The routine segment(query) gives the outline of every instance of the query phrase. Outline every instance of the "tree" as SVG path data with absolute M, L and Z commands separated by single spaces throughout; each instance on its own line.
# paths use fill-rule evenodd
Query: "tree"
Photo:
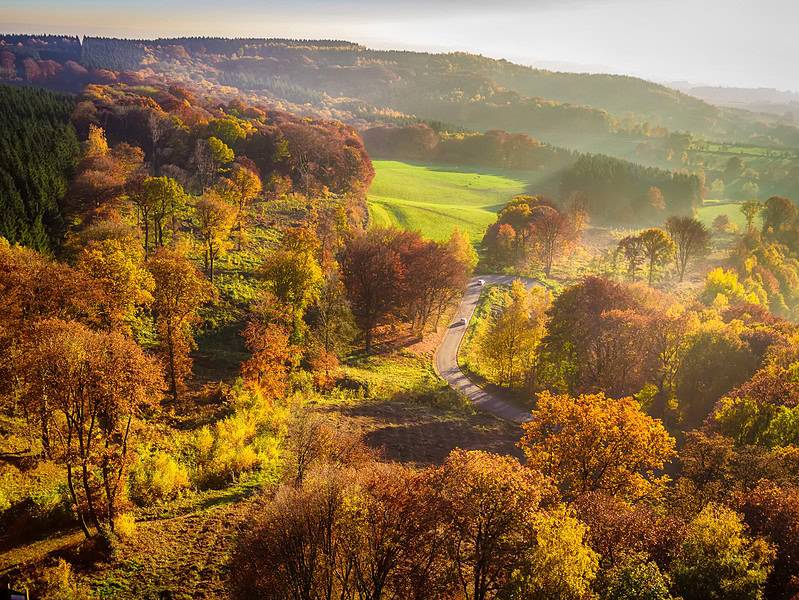
M 683 281 L 688 262 L 692 259 L 704 256 L 709 252 L 710 233 L 703 223 L 692 217 L 670 217 L 666 223 L 666 228 L 676 247 L 676 261 L 680 282 Z
M 606 575 L 601 596 L 602 600 L 673 600 L 673 596 L 669 593 L 670 581 L 667 575 L 662 574 L 656 563 L 648 560 L 645 555 L 627 555 L 622 562 L 611 569 Z
M 448 250 L 454 258 L 457 263 L 465 267 L 467 276 L 471 277 L 478 262 L 478 255 L 468 236 L 463 233 L 456 226 L 453 230 L 447 244 Z
M 512 586 L 514 597 L 536 600 L 546 600 L 552 598 L 567 600 L 581 600 L 587 597 L 598 568 L 598 555 L 584 542 L 588 528 L 563 507 L 559 507 L 540 513 L 536 520 L 534 542 L 524 553 L 524 563 L 515 575 Z
M 52 458 L 66 467 L 69 493 L 85 536 L 90 537 L 89 525 L 113 531 L 128 462 L 132 421 L 141 414 L 142 407 L 155 404 L 162 385 L 160 370 L 134 342 L 117 333 L 95 333 L 81 324 L 55 319 L 46 319 L 36 324 L 25 341 L 17 372 L 24 404 L 30 417 L 42 419 L 37 428 L 42 432 L 42 442 Z
M 773 196 L 768 199 L 763 206 L 761 214 L 763 223 L 762 229 L 764 234 L 778 235 L 793 228 L 799 216 L 799 210 L 795 204 L 789 199 L 781 196 Z
M 500 385 L 512 387 L 518 383 L 520 377 L 524 377 L 528 383 L 535 381 L 535 367 L 538 356 L 539 345 L 545 332 L 546 311 L 550 301 L 549 295 L 537 287 L 529 292 L 520 281 L 516 279 L 509 293 L 503 294 L 501 311 L 490 320 L 486 328 L 480 332 L 477 342 L 480 361 L 488 371 L 493 373 L 495 381 Z
M 262 323 L 256 320 L 251 320 L 248 324 L 243 333 L 246 344 L 252 354 L 250 358 L 242 364 L 241 369 L 243 378 L 271 399 L 279 399 L 285 396 L 289 372 L 292 367 L 296 365 L 298 356 L 297 348 L 290 343 L 289 332 L 283 327 L 275 323 Z
M 666 265 L 675 256 L 675 243 L 667 233 L 661 229 L 655 228 L 650 228 L 639 234 L 643 251 L 648 267 L 648 285 L 653 285 L 656 270 Z
M 198 139 L 195 146 L 193 160 L 197 170 L 197 174 L 200 190 L 203 194 L 214 182 L 219 173 L 221 167 L 232 162 L 234 158 L 234 151 L 218 138 L 212 136 L 207 139 Z
M 319 249 L 319 242 L 311 228 L 299 228 L 286 231 L 280 245 L 269 254 L 260 269 L 260 275 L 264 278 L 267 287 L 281 303 L 291 308 L 293 315 L 293 337 L 298 338 L 304 330 L 303 317 L 308 306 L 317 299 L 323 279 L 322 269 L 316 257 Z
M 541 205 L 533 208 L 531 212 L 531 222 L 532 236 L 537 256 L 543 267 L 546 277 L 550 277 L 554 260 L 569 249 L 575 242 L 579 235 L 579 231 L 570 217 L 554 208 L 546 205 Z
M 726 214 L 719 214 L 714 218 L 713 223 L 713 227 L 716 232 L 720 234 L 726 233 L 731 230 L 732 224 L 728 215 Z
M 107 239 L 100 241 L 93 241 L 86 245 L 78 257 L 76 267 L 85 273 L 95 282 L 97 291 L 96 304 L 96 316 L 101 327 L 108 331 L 121 331 L 130 336 L 136 329 L 139 310 L 151 305 L 154 280 L 144 265 L 144 256 L 138 241 L 132 239 L 126 243 L 115 239 Z
M 399 253 L 392 242 L 396 233 L 386 229 L 372 229 L 351 238 L 345 247 L 341 264 L 344 283 L 349 297 L 352 311 L 356 321 L 364 336 L 366 351 L 371 352 L 374 330 L 396 311 L 400 305 L 406 272 Z
M 314 337 L 317 343 L 326 354 L 332 354 L 336 356 L 342 356 L 350 349 L 350 345 L 357 332 L 352 313 L 350 309 L 341 275 L 336 265 L 329 265 L 325 271 L 317 299 L 309 312 L 309 320 Z
M 766 537 L 776 546 L 777 550 L 773 571 L 767 585 L 767 597 L 778 597 L 793 598 L 799 591 L 799 580 L 796 575 L 799 571 L 799 554 L 795 551 L 799 546 L 799 487 L 781 487 L 771 482 L 763 481 L 753 490 L 745 496 L 742 509 L 747 523 L 755 534 Z
M 675 442 L 659 421 L 647 416 L 633 398 L 608 399 L 602 393 L 573 397 L 542 392 L 539 396 L 530 422 L 523 424 L 524 434 L 519 444 L 524 452 L 530 466 L 553 478 L 567 499 L 577 498 L 586 493 L 599 491 L 628 500 L 635 500 L 656 494 L 668 478 L 656 474 L 674 454 Z
M 630 235 L 623 238 L 618 242 L 616 252 L 617 256 L 621 254 L 627 263 L 627 270 L 628 276 L 631 281 L 636 281 L 639 271 L 645 260 L 643 243 L 640 235 Z
M 453 450 L 440 468 L 431 473 L 432 502 L 436 503 L 445 551 L 454 571 L 457 588 L 464 597 L 479 600 L 498 596 L 512 585 L 513 572 L 525 565 L 525 552 L 535 534 L 537 513 L 540 503 L 550 492 L 547 482 L 538 472 L 523 466 L 514 458 L 477 451 Z
M 746 219 L 747 231 L 748 234 L 752 234 L 754 230 L 754 220 L 759 215 L 763 208 L 763 206 L 758 200 L 749 200 L 744 202 L 740 205 L 739 209 Z
M 459 261 L 447 244 L 431 241 L 424 241 L 417 235 L 407 237 L 401 249 L 401 258 L 406 270 L 405 293 L 402 302 L 406 318 L 411 321 L 412 329 L 422 337 L 432 316 L 436 316 L 434 326 L 437 327 L 440 318 L 447 306 L 460 296 L 468 281 L 467 265 Z
M 253 171 L 245 166 L 239 164 L 235 164 L 229 176 L 234 191 L 237 210 L 236 217 L 237 245 L 237 250 L 241 251 L 248 205 L 262 192 L 262 185 L 260 177 Z
M 661 213 L 666 210 L 666 203 L 661 189 L 652 185 L 647 192 L 647 200 L 650 207 L 657 212 Z
M 106 156 L 110 151 L 105 132 L 101 127 L 91 124 L 89 126 L 87 139 L 83 146 L 83 154 L 85 158 L 96 158 Z
M 151 234 L 153 241 L 153 247 L 158 248 L 164 246 L 164 224 L 168 218 L 171 222 L 173 239 L 177 232 L 177 218 L 185 205 L 187 197 L 183 187 L 175 180 L 169 177 L 147 177 L 131 196 L 134 203 L 137 208 L 140 222 L 144 229 L 144 251 L 149 254 Z
M 191 360 L 188 354 L 193 344 L 192 326 L 198 319 L 197 310 L 213 296 L 213 287 L 189 261 L 177 252 L 164 248 L 156 252 L 148 262 L 148 268 L 155 282 L 152 309 L 155 318 L 159 342 L 159 350 L 166 367 L 170 393 L 174 401 L 178 402 L 185 378 L 191 372 Z
M 213 282 L 215 273 L 215 262 L 218 257 L 226 252 L 230 245 L 229 237 L 236 218 L 235 209 L 225 202 L 215 192 L 211 191 L 203 195 L 197 202 L 195 206 L 195 217 L 200 237 L 204 245 L 204 266 L 211 282 Z
M 733 511 L 720 505 L 709 504 L 688 525 L 685 537 L 671 566 L 671 571 L 677 592 L 686 600 L 728 599 L 733 600 L 759 600 L 763 598 L 763 587 L 772 568 L 771 563 L 774 557 L 774 550 L 765 540 L 748 536 L 740 516 Z

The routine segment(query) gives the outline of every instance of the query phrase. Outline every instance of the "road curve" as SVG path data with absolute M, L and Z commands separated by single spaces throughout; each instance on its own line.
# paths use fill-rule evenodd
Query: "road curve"
M 475 311 L 483 288 L 478 285 L 478 279 L 483 279 L 487 285 L 496 284 L 509 285 L 518 277 L 497 275 L 486 275 L 471 279 L 451 324 L 448 328 L 433 358 L 435 370 L 452 388 L 466 396 L 476 408 L 507 421 L 522 423 L 530 420 L 530 412 L 522 409 L 493 393 L 485 390 L 472 381 L 459 367 L 457 357 L 459 348 L 466 331 L 468 324 Z M 522 279 L 528 287 L 538 282 L 531 279 Z M 467 325 L 459 325 L 458 320 L 465 317 Z

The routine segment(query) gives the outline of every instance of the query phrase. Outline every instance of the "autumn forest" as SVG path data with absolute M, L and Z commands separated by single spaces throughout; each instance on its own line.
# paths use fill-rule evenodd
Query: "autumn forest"
M 136 598 L 215 598 L 295 600 L 680 600 L 796 600 L 799 596 L 799 203 L 799 126 L 791 119 L 719 106 L 634 77 L 551 72 L 472 54 L 375 50 L 343 41 L 196 37 L 144 40 L 46 35 L 0 35 L 0 585 L 39 599 Z

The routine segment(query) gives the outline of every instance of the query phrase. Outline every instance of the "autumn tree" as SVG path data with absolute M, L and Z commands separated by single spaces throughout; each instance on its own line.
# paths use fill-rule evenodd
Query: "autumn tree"
M 76 264 L 77 268 L 87 274 L 96 285 L 95 316 L 102 328 L 108 331 L 121 331 L 129 335 L 139 330 L 140 310 L 151 305 L 154 286 L 153 279 L 144 264 L 144 254 L 137 240 L 121 241 L 114 238 L 100 241 L 93 241 L 86 245 L 79 255 Z
M 740 205 L 739 210 L 746 220 L 747 232 L 749 234 L 753 233 L 754 229 L 754 221 L 763 209 L 763 204 L 756 200 L 749 200 L 744 202 Z
M 235 228 L 237 233 L 237 250 L 241 250 L 247 216 L 247 211 L 250 203 L 260 195 L 263 189 L 260 177 L 252 170 L 246 166 L 238 163 L 235 163 L 229 175 L 229 180 L 232 184 L 233 197 L 235 202 L 236 210 Z
M 675 244 L 667 232 L 657 228 L 651 228 L 643 231 L 639 234 L 648 272 L 648 282 L 651 287 L 653 285 L 655 274 L 658 269 L 664 267 L 675 256 Z
M 423 241 L 417 235 L 400 248 L 400 257 L 406 272 L 405 285 L 406 293 L 402 299 L 405 315 L 411 323 L 412 329 L 422 337 L 431 319 L 435 315 L 434 327 L 437 327 L 439 320 L 445 309 L 459 297 L 468 282 L 468 266 L 460 261 L 451 251 L 447 244 L 431 241 Z
M 676 247 L 675 257 L 680 281 L 683 281 L 687 266 L 690 260 L 704 256 L 708 253 L 709 249 L 710 234 L 707 228 L 697 219 L 690 217 L 670 217 L 666 223 L 666 228 Z
M 493 378 L 500 385 L 511 387 L 523 382 L 530 383 L 535 382 L 535 368 L 538 358 L 539 345 L 545 332 L 546 313 L 550 300 L 547 293 L 538 288 L 528 291 L 520 281 L 516 279 L 510 291 L 504 294 L 501 300 L 502 308 L 479 333 L 477 342 L 480 360 L 487 370 L 495 374 Z
M 514 458 L 475 451 L 454 450 L 431 476 L 433 493 L 431 501 L 440 503 L 439 518 L 443 531 L 445 550 L 454 570 L 457 586 L 464 597 L 477 600 L 495 597 L 511 586 L 513 573 L 524 564 L 525 551 L 535 531 L 536 517 L 542 501 L 551 493 L 545 479 L 535 471 L 524 467 Z
M 465 266 L 467 276 L 471 276 L 478 263 L 478 254 L 468 236 L 459 229 L 455 226 L 447 243 L 448 250 L 459 264 Z
M 795 550 L 799 545 L 799 487 L 777 486 L 774 482 L 762 481 L 749 493 L 744 496 L 742 511 L 753 533 L 768 538 L 776 547 L 777 551 L 772 573 L 767 584 L 767 597 L 794 597 L 799 591 L 799 556 Z
M 531 214 L 532 243 L 538 260 L 542 264 L 545 276 L 550 278 L 554 260 L 566 252 L 576 243 L 579 236 L 579 228 L 572 218 L 567 214 L 547 205 L 533 207 Z
M 656 495 L 668 478 L 657 474 L 674 454 L 675 442 L 659 421 L 647 416 L 633 398 L 611 399 L 600 393 L 574 397 L 543 392 L 539 396 L 530 422 L 523 424 L 524 434 L 519 444 L 525 454 L 529 465 L 552 477 L 560 488 L 565 498 L 573 499 L 589 492 L 597 491 L 630 500 Z
M 271 399 L 279 399 L 285 396 L 290 369 L 296 366 L 299 356 L 298 349 L 290 343 L 290 333 L 285 327 L 275 323 L 264 323 L 257 320 L 250 320 L 242 335 L 252 356 L 241 365 L 241 372 L 244 379 Z
M 638 273 L 643 264 L 645 259 L 642 239 L 637 235 L 629 235 L 621 239 L 617 244 L 616 253 L 617 258 L 622 257 L 626 263 L 628 276 L 631 281 L 636 281 L 638 277 Z
M 131 195 L 132 200 L 137 209 L 140 223 L 144 230 L 144 251 L 149 254 L 151 238 L 154 249 L 165 245 L 165 224 L 170 222 L 173 239 L 177 232 L 177 221 L 186 204 L 187 196 L 182 186 L 174 178 L 162 177 L 146 177 Z
M 204 249 L 204 266 L 211 282 L 214 280 L 216 259 L 227 251 L 230 246 L 229 239 L 236 217 L 235 209 L 224 201 L 217 193 L 211 191 L 204 194 L 197 202 L 194 208 L 195 218 L 199 235 L 203 243 Z
M 771 235 L 778 236 L 782 233 L 791 230 L 799 216 L 799 209 L 790 199 L 780 196 L 772 196 L 764 204 L 761 213 L 763 225 L 762 226 L 763 232 Z
M 763 596 L 763 587 L 771 571 L 774 554 L 773 547 L 763 539 L 750 537 L 739 515 L 728 508 L 712 504 L 704 508 L 688 525 L 685 537 L 670 568 L 675 584 L 675 588 L 685 600 L 727 599 L 736 600 L 760 600 Z
M 17 367 L 23 400 L 31 417 L 42 421 L 36 424 L 43 437 L 42 442 L 52 458 L 65 466 L 70 497 L 85 535 L 90 538 L 89 526 L 113 531 L 120 498 L 124 496 L 124 477 L 128 464 L 132 421 L 141 414 L 142 408 L 156 402 L 162 385 L 160 370 L 134 342 L 117 333 L 96 333 L 76 322 L 48 319 L 37 323 L 24 343 L 25 350 Z
M 192 363 L 189 353 L 194 342 L 192 331 L 192 327 L 198 320 L 197 310 L 213 296 L 213 288 L 192 263 L 177 252 L 164 248 L 155 253 L 148 262 L 148 268 L 155 282 L 152 309 L 156 324 L 159 342 L 159 351 L 166 367 L 170 393 L 175 402 L 179 401 L 179 396 L 183 389 L 185 377 L 190 373 Z
M 374 330 L 388 319 L 399 308 L 406 273 L 406 269 L 402 262 L 400 252 L 391 244 L 394 234 L 391 230 L 381 229 L 373 229 L 353 237 L 347 244 L 344 250 L 341 264 L 344 283 L 350 300 L 351 308 L 357 324 L 363 333 L 367 352 L 371 352 Z
M 303 316 L 308 306 L 317 299 L 323 278 L 322 269 L 317 259 L 319 248 L 319 242 L 311 228 L 298 228 L 284 232 L 280 245 L 270 252 L 260 269 L 260 275 L 265 281 L 267 289 L 283 304 L 289 307 L 293 313 L 292 335 L 296 338 L 302 336 L 304 329 Z
M 197 139 L 193 156 L 193 161 L 196 169 L 200 192 L 204 193 L 209 189 L 216 179 L 222 166 L 231 163 L 234 158 L 234 154 L 233 150 L 217 137 L 212 136 L 207 139 Z

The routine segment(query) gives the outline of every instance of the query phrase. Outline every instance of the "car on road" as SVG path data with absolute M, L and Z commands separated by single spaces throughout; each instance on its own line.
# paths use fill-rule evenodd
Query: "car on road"
M 478 279 L 477 281 L 477 285 L 481 287 L 485 285 L 485 280 L 483 279 Z
M 461 318 L 455 323 L 459 326 L 465 326 L 467 323 L 467 319 L 465 318 Z

